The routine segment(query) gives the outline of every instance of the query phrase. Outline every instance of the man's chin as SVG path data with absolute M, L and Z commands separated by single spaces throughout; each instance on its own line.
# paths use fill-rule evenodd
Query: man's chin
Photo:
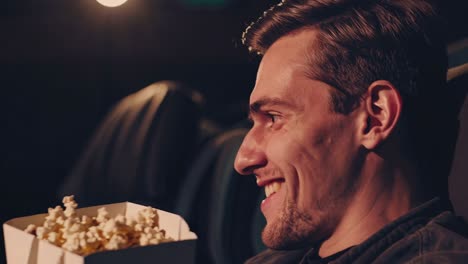
M 287 229 L 282 226 L 278 226 L 267 224 L 262 233 L 262 240 L 266 247 L 276 250 L 289 250 L 302 248 L 306 246 L 310 245 L 310 243 L 304 239 L 297 237 L 291 236 L 291 234 L 288 234 Z
M 266 247 L 275 250 L 293 250 L 302 248 L 310 246 L 310 243 L 303 241 L 295 241 L 287 239 L 276 237 L 277 238 L 267 237 L 262 234 L 262 240 Z
M 285 250 L 298 249 L 315 245 L 325 237 L 324 233 L 316 232 L 320 229 L 317 224 L 304 214 L 297 213 L 297 210 L 290 210 L 291 213 L 286 215 L 294 217 L 284 217 L 284 214 L 277 218 L 271 221 L 268 221 L 262 233 L 262 241 L 268 248 L 276 250 Z

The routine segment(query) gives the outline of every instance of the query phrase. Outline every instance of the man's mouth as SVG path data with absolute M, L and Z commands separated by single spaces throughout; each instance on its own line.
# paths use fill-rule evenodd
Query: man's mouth
M 268 222 L 276 216 L 281 210 L 283 202 L 282 201 L 285 197 L 286 186 L 283 186 L 285 183 L 284 179 L 280 178 L 269 180 L 263 182 L 259 181 L 258 184 L 264 188 L 266 197 L 261 203 L 261 208 L 262 212 L 267 220 Z
M 265 194 L 267 198 L 271 195 L 279 191 L 281 188 L 284 182 L 282 181 L 274 181 L 264 186 L 265 192 Z

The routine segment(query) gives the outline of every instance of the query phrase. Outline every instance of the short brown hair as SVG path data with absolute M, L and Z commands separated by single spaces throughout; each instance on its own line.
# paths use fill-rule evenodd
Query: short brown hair
M 346 113 L 352 110 L 357 104 L 361 95 L 373 81 L 381 79 L 387 80 L 394 84 L 403 96 L 412 96 L 428 92 L 428 87 L 439 89 L 445 85 L 447 66 L 447 56 L 441 20 L 430 3 L 422 0 L 284 0 L 268 10 L 255 22 L 246 29 L 243 35 L 243 42 L 252 51 L 262 54 L 278 39 L 297 30 L 313 28 L 318 30 L 317 53 L 312 56 L 314 63 L 321 66 L 311 69 L 311 77 L 329 84 L 338 90 L 332 94 L 333 107 L 336 111 Z

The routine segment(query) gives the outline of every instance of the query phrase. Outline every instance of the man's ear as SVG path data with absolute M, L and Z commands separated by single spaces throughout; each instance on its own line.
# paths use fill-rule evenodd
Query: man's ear
M 402 100 L 399 92 L 390 82 L 383 80 L 379 80 L 372 83 L 368 88 L 363 100 L 362 109 L 364 112 L 364 119 L 361 125 L 361 144 L 368 149 L 374 149 L 387 139 L 395 128 L 401 114 L 402 108 Z

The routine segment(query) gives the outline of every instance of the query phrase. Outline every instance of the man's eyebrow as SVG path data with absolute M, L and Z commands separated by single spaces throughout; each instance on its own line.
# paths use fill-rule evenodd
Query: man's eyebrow
M 289 102 L 284 100 L 280 98 L 275 97 L 273 98 L 261 98 L 254 102 L 250 104 L 249 108 L 249 112 L 251 113 L 255 113 L 259 112 L 262 107 L 267 106 L 283 106 L 289 108 L 295 108 L 295 106 Z

